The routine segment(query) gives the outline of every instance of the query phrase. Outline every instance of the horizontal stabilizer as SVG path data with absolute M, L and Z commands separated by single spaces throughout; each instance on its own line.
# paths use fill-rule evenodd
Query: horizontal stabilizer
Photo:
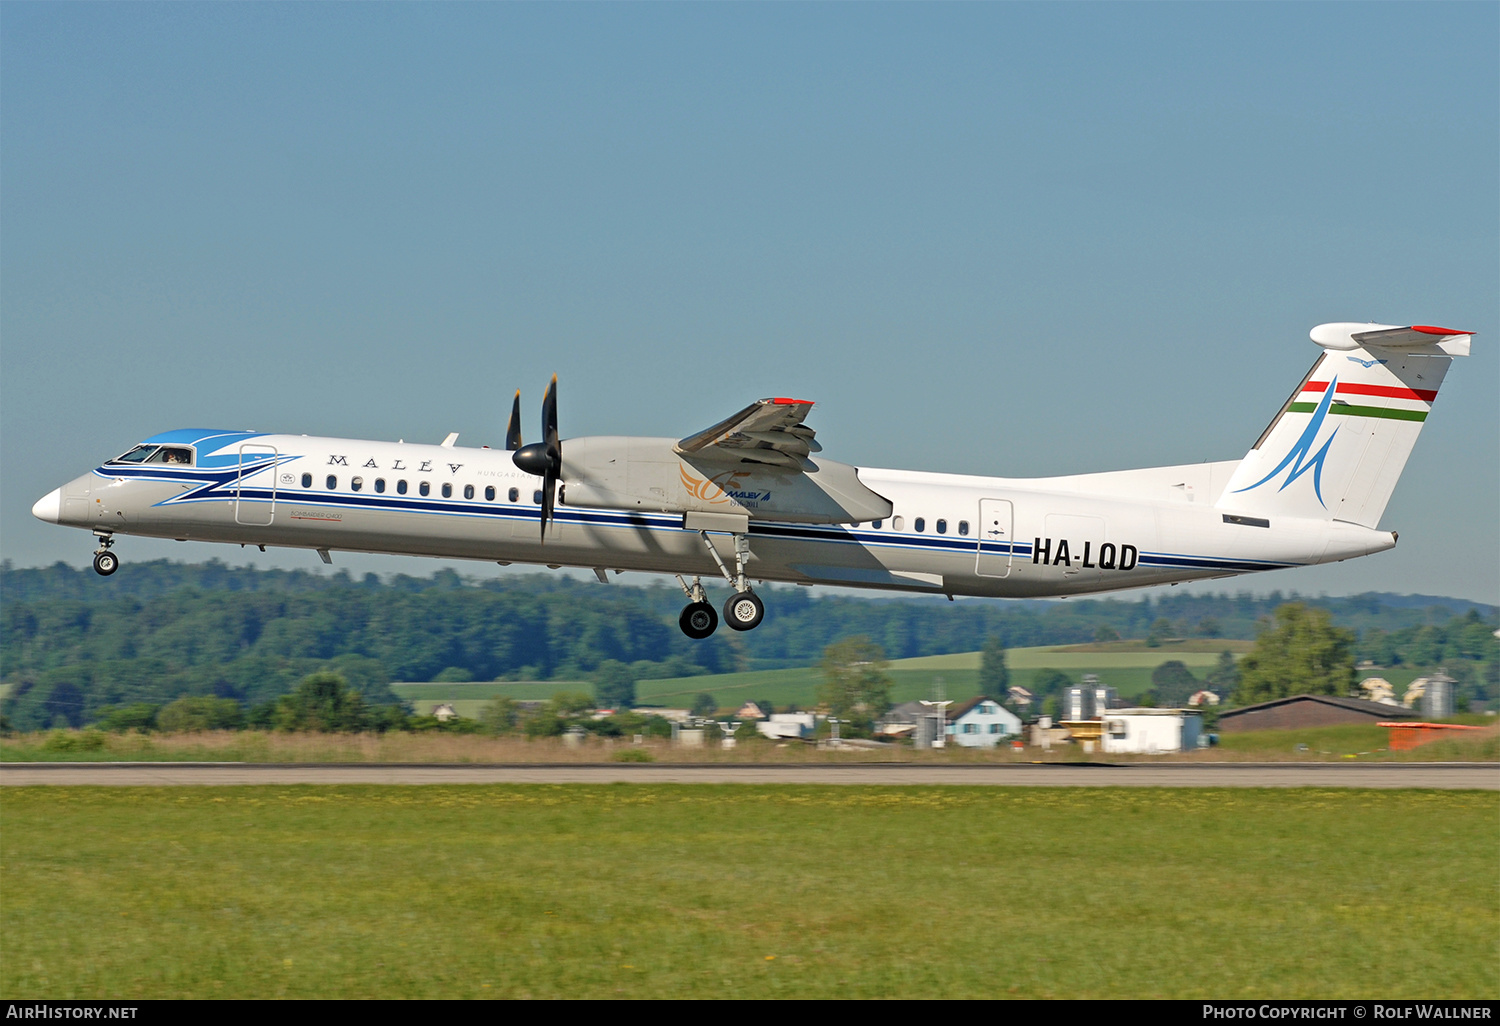
M 1427 325 L 1393 326 L 1370 323 L 1339 322 L 1319 325 L 1310 332 L 1311 339 L 1325 349 L 1348 350 L 1369 346 L 1410 350 L 1429 348 L 1449 356 L 1466 356 L 1470 354 L 1471 332 Z

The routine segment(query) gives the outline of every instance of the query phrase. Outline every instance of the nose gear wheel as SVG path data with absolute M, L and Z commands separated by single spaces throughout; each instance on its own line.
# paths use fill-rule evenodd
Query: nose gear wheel
M 95 530 L 95 535 L 99 540 L 100 545 L 94 554 L 93 565 L 95 572 L 101 576 L 110 576 L 119 568 L 120 560 L 111 550 L 113 543 L 112 534 L 106 531 Z

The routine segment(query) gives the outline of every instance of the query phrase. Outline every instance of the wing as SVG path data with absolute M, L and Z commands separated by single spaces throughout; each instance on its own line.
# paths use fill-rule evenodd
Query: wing
M 805 469 L 803 461 L 810 453 L 821 451 L 821 447 L 814 439 L 815 432 L 802 423 L 813 402 L 786 398 L 761 399 L 721 422 L 678 442 L 675 449 L 680 454 L 727 461 L 760 463 L 787 467 L 800 470 Z

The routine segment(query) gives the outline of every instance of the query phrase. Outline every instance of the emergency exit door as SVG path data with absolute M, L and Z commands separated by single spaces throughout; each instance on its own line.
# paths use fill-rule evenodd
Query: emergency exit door
M 978 519 L 976 569 L 976 575 L 1000 578 L 1007 577 L 1011 573 L 1013 554 L 1012 550 L 1013 508 L 1009 500 L 981 499 Z

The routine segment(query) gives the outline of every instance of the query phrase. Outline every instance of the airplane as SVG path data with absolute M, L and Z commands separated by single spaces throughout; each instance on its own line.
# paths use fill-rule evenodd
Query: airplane
M 1472 333 L 1433 326 L 1329 323 L 1311 329 L 1319 357 L 1246 455 L 1240 460 L 1044 478 L 1020 479 L 867 468 L 827 460 L 806 421 L 811 401 L 767 397 L 686 438 L 559 437 L 557 376 L 544 394 L 541 440 L 522 443 L 520 391 L 513 402 L 504 450 L 457 447 L 455 433 L 436 445 L 224 430 L 180 429 L 153 436 L 37 500 L 32 513 L 43 521 L 90 530 L 99 540 L 93 568 L 106 577 L 120 566 L 112 545 L 118 535 L 303 548 L 330 564 L 337 550 L 591 568 L 601 582 L 626 571 L 675 574 L 688 599 L 678 623 L 691 639 L 713 635 L 719 619 L 701 580 L 721 575 L 733 590 L 722 611 L 730 629 L 751 631 L 766 613 L 754 583 L 843 586 L 954 596 L 1055 598 L 1339 561 L 1391 549 L 1398 535 L 1377 526 L 1453 357 L 1469 355 Z

